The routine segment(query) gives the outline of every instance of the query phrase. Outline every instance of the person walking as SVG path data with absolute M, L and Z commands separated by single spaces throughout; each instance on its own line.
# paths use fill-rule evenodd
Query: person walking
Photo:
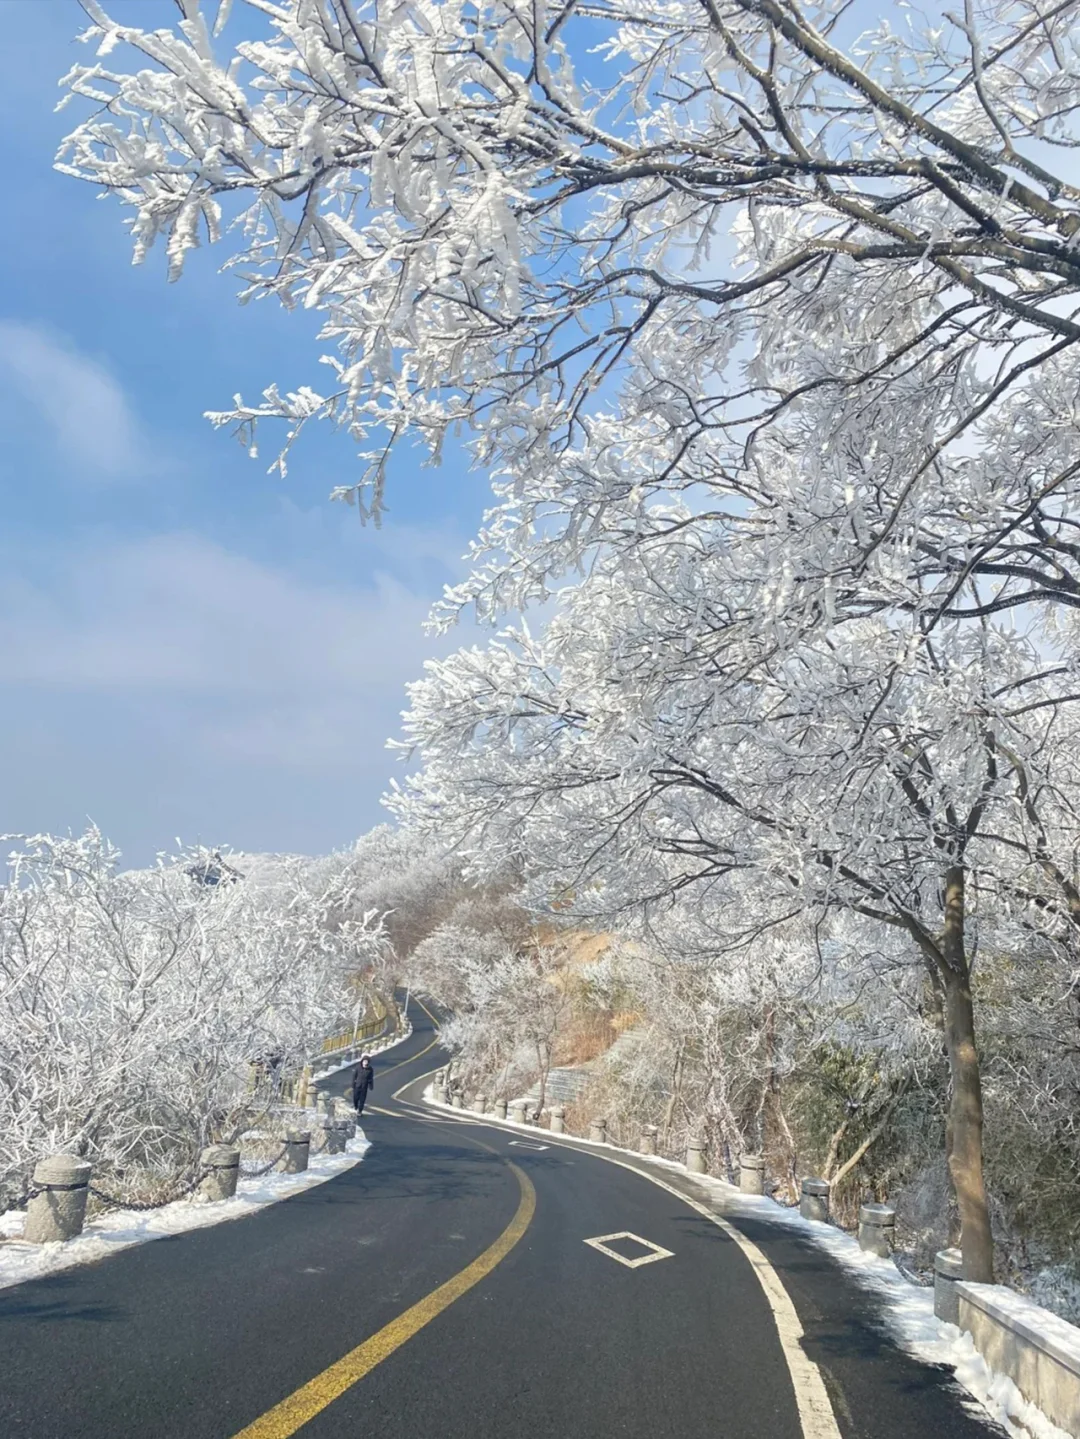
M 374 1088 L 374 1074 L 370 1059 L 367 1055 L 363 1055 L 357 1066 L 353 1069 L 351 1078 L 352 1092 L 352 1101 L 358 1115 L 362 1114 L 368 1094 Z

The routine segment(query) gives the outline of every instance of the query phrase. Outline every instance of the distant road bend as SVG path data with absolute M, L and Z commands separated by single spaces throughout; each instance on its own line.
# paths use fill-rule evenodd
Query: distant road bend
M 312 1189 L 239 1220 L 126 1250 L 104 1261 L 0 1292 L 0 1435 L 5 1439 L 275 1439 L 572 1439 L 985 1439 L 991 1426 L 969 1412 L 951 1375 L 906 1357 L 886 1336 L 874 1303 L 830 1258 L 787 1229 L 740 1218 L 719 1223 L 674 1191 L 579 1147 L 425 1110 L 419 1102 L 426 1075 L 444 1060 L 430 1015 L 416 1007 L 413 1036 L 377 1067 L 377 1089 L 362 1122 L 374 1146 L 362 1164 Z

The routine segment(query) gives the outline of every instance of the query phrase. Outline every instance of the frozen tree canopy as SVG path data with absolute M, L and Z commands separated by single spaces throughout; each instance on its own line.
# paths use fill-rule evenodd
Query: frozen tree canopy
M 202 850 L 142 871 L 121 871 L 118 855 L 96 829 L 76 838 L 9 836 L 8 877 L 0 889 L 0 1202 L 21 1190 L 34 1161 L 52 1149 L 73 1149 L 109 1166 L 167 1179 L 194 1166 L 201 1145 L 235 1137 L 276 1095 L 253 1089 L 254 1067 L 296 1070 L 355 1005 L 360 974 L 380 953 L 384 932 L 375 912 L 356 913 L 345 856 L 318 863 L 288 858 L 268 867 L 263 882 L 208 885 L 190 874 L 221 858 Z
M 250 444 L 263 421 L 283 422 L 281 461 L 307 423 L 324 418 L 346 430 L 362 455 L 356 483 L 341 493 L 377 516 L 395 446 L 416 442 L 437 460 L 448 436 L 462 435 L 497 491 L 466 582 L 445 600 L 444 621 L 469 602 L 495 622 L 559 590 L 556 618 L 537 636 L 516 622 L 494 642 L 435 665 L 413 691 L 409 733 L 426 767 L 396 803 L 403 814 L 456 839 L 478 874 L 513 864 L 544 894 L 598 916 L 686 915 L 685 943 L 711 945 L 718 965 L 777 963 L 763 936 L 791 923 L 864 924 L 891 975 L 913 966 L 951 1066 L 950 1161 L 968 1277 L 989 1278 L 993 1258 L 982 1162 L 983 1111 L 972 978 L 977 955 L 1012 953 L 1071 997 L 1077 971 L 1076 613 L 1080 603 L 1078 404 L 1080 6 L 971 1 L 933 18 L 900 7 L 860 29 L 858 7 L 759 0 L 667 0 L 644 10 L 617 0 L 558 4 L 250 0 L 244 39 L 236 16 L 186 0 L 174 30 L 140 31 L 86 0 L 96 56 L 66 79 L 85 116 L 62 147 L 61 168 L 114 194 L 128 212 L 138 260 L 161 240 L 174 279 L 196 244 L 218 244 L 244 299 L 268 296 L 321 314 L 329 381 L 234 404 L 213 417 Z

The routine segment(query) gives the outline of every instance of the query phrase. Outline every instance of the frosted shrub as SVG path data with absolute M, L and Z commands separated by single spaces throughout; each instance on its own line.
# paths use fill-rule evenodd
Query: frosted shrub
M 297 1062 L 351 1004 L 356 971 L 381 940 L 375 917 L 329 922 L 340 899 L 340 865 L 314 876 L 302 860 L 281 862 L 271 883 L 205 882 L 190 872 L 210 862 L 205 854 L 184 855 L 141 872 L 120 872 L 117 851 L 94 828 L 77 839 L 41 835 L 22 840 L 9 859 L 9 881 L 0 890 L 0 1203 L 17 1195 L 34 1159 L 55 1149 L 75 1150 L 114 1169 L 171 1176 L 190 1168 L 203 1143 L 230 1136 L 272 1097 L 272 1083 L 254 1084 L 258 1061 L 265 1077 Z

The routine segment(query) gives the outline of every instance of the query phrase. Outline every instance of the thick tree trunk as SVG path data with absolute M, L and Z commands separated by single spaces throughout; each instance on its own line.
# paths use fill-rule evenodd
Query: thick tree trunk
M 964 929 L 964 870 L 957 865 L 946 872 L 945 925 L 944 939 L 945 1035 L 951 1080 L 949 1167 L 959 1207 L 964 1276 L 971 1281 L 993 1282 L 993 1246 L 983 1169 L 983 1103 Z

